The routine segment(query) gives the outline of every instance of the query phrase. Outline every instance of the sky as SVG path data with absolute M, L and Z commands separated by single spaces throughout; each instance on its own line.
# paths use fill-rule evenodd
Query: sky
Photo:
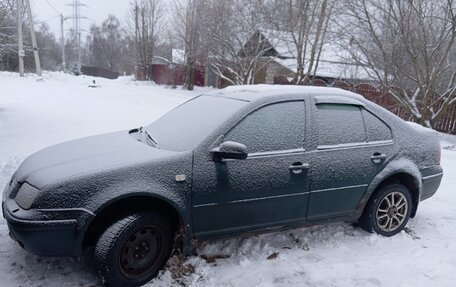
M 81 7 L 81 15 L 86 17 L 89 19 L 81 20 L 81 27 L 88 31 L 91 24 L 95 24 L 100 25 L 111 13 L 121 20 L 121 23 L 124 23 L 129 7 L 129 0 L 81 0 L 79 1 L 87 6 Z M 37 22 L 44 21 L 49 25 L 51 30 L 58 38 L 60 35 L 60 17 L 57 16 L 61 13 L 66 17 L 72 17 L 72 7 L 67 5 L 73 3 L 73 0 L 31 0 L 31 4 L 35 17 L 34 21 Z M 69 29 L 73 26 L 73 19 L 67 19 L 64 26 L 65 34 L 69 33 Z

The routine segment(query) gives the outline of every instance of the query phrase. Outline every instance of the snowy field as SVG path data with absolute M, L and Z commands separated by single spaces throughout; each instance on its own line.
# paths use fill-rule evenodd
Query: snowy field
M 456 286 L 456 167 L 456 137 L 447 136 L 443 142 L 442 163 L 445 173 L 441 187 L 435 196 L 421 204 L 417 216 L 409 221 L 407 231 L 390 238 L 367 233 L 346 223 L 338 223 L 252 237 L 220 241 L 203 244 L 199 247 L 199 256 L 191 257 L 180 263 L 176 257 L 169 261 L 167 269 L 146 286 L 259 286 L 263 287 L 282 286 Z M 137 83 L 126 77 L 114 81 L 97 79 L 98 88 L 88 88 L 91 77 L 75 77 L 57 73 L 46 74 L 43 81 L 37 81 L 32 75 L 20 80 L 16 74 L 0 73 L 0 191 L 4 187 L 13 172 L 25 157 L 38 150 L 52 144 L 85 136 L 146 125 L 170 109 L 202 91 L 191 92 Z M 66 258 L 46 258 L 30 255 L 9 239 L 6 223 L 3 217 L 0 221 L 0 286 L 44 286 L 49 287 L 72 286 L 99 286 L 89 261 Z

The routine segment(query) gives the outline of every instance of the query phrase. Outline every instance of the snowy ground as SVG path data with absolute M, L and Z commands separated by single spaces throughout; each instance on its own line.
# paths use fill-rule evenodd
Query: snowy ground
M 200 257 L 191 257 L 181 264 L 173 263 L 147 286 L 259 286 L 263 287 L 278 286 L 455 286 L 456 278 L 456 174 L 456 138 L 446 136 L 442 156 L 442 163 L 445 173 L 442 184 L 436 196 L 422 203 L 416 217 L 408 223 L 409 230 L 391 238 L 366 233 L 346 223 L 339 223 L 253 237 L 212 242 L 200 246 Z M 136 83 L 126 78 L 113 81 L 96 79 L 101 88 L 88 88 L 88 84 L 92 79 L 88 77 L 74 77 L 56 73 L 46 74 L 42 82 L 30 76 L 20 80 L 15 74 L 0 73 L 0 191 L 23 159 L 31 153 L 54 143 L 94 134 L 136 127 L 147 124 L 176 105 L 195 95 L 198 91 L 193 93 Z M 4 219 L 0 219 L 0 286 L 99 286 L 96 277 L 91 270 L 90 262 L 64 258 L 44 258 L 30 255 L 10 240 Z

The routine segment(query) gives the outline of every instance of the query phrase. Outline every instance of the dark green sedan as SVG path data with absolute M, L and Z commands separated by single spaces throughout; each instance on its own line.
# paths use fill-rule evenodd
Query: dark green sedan
M 95 266 L 104 286 L 139 286 L 151 280 L 165 264 L 173 250 L 180 250 L 191 255 L 196 241 L 256 232 L 271 231 L 333 221 L 358 222 L 363 229 L 390 237 L 403 230 L 409 218 L 415 216 L 420 201 L 431 197 L 439 187 L 443 173 L 440 164 L 440 146 L 435 132 L 425 129 L 416 129 L 396 116 L 359 95 L 333 88 L 259 85 L 228 88 L 194 98 L 172 110 L 149 126 L 76 140 L 53 146 L 27 157 L 4 190 L 2 206 L 12 238 L 22 247 L 32 253 L 45 256 L 79 256 L 89 247 L 94 247 Z

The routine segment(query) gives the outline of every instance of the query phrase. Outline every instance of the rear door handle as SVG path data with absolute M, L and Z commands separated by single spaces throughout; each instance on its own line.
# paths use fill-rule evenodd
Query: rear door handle
M 377 153 L 373 153 L 375 154 L 370 157 L 373 163 L 378 164 L 385 160 L 387 157 L 387 155 L 385 154 Z
M 289 166 L 289 170 L 293 172 L 294 174 L 298 174 L 302 173 L 303 170 L 305 170 L 309 169 L 309 164 L 307 163 L 296 162 Z

